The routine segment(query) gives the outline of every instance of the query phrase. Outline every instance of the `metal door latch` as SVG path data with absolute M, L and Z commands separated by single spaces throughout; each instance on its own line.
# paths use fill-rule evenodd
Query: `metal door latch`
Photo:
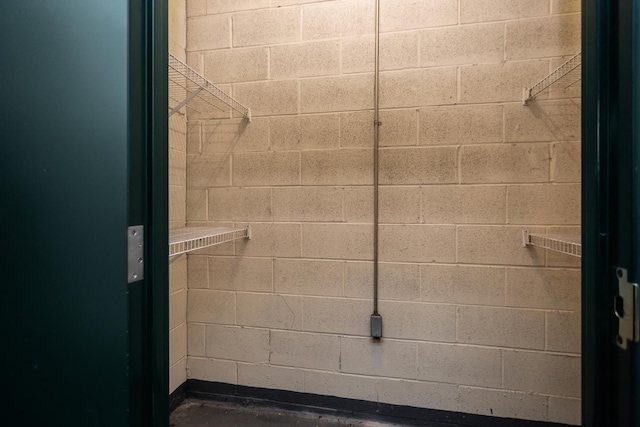
M 128 283 L 133 283 L 142 280 L 144 276 L 144 226 L 139 225 L 137 226 L 131 226 L 127 228 L 128 242 Z
M 614 300 L 614 314 L 619 319 L 618 334 L 616 337 L 616 342 L 619 347 L 623 349 L 627 349 L 627 341 L 636 342 L 640 341 L 640 312 L 638 304 L 638 283 L 629 283 L 626 269 L 616 267 L 616 275 L 618 279 L 618 293 Z

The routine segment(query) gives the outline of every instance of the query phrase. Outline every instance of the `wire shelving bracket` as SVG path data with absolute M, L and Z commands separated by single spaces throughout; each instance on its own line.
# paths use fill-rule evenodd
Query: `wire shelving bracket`
M 523 230 L 523 247 L 536 246 L 580 258 L 582 253 L 581 236 L 577 236 L 546 234 L 529 233 L 527 230 Z
M 169 230 L 169 251 L 170 263 L 174 261 L 185 253 L 241 239 L 251 239 L 251 228 L 248 226 L 244 228 L 216 227 L 182 227 Z
M 538 94 L 547 89 L 553 86 L 555 87 L 560 86 L 565 89 L 580 81 L 581 77 L 581 52 L 579 52 L 557 68 L 543 79 L 531 87 L 523 89 L 523 105 L 527 105 L 531 101 L 535 99 Z
M 169 116 L 174 114 L 186 105 L 195 111 L 202 112 L 211 107 L 221 110 L 229 107 L 243 116 L 250 122 L 251 120 L 251 113 L 250 109 L 239 102 L 229 95 L 223 90 L 209 81 L 193 69 L 181 61 L 171 54 L 169 54 Z

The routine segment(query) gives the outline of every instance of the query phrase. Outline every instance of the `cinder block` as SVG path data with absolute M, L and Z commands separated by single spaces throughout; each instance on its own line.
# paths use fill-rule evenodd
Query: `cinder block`
M 241 1 L 233 0 L 207 0 L 206 4 L 207 8 L 207 13 L 212 14 L 231 12 L 235 12 L 270 7 L 269 0 L 245 0 Z M 187 1 L 191 2 L 192 0 Z
M 282 294 L 330 296 L 343 296 L 344 267 L 345 263 L 341 261 L 299 260 L 275 259 L 274 264 L 275 268 L 274 277 L 275 292 Z
M 251 223 L 252 240 L 246 240 L 236 241 L 236 251 L 239 256 L 246 256 L 289 257 L 300 257 L 301 253 L 301 226 L 298 224 Z M 238 224 L 239 227 L 243 227 L 249 224 Z
M 579 12 L 581 9 L 581 0 L 551 0 L 551 12 L 554 14 L 566 13 L 575 12 Z
M 301 162 L 302 180 L 302 185 L 371 185 L 373 182 L 373 154 L 371 150 L 365 149 L 342 149 L 338 150 L 307 151 L 301 153 L 302 158 Z M 294 153 L 286 153 L 290 155 Z
M 360 186 L 358 187 L 346 187 L 344 190 L 344 198 L 345 220 L 351 223 L 373 223 L 373 186 Z
M 378 380 L 378 400 L 382 403 L 388 403 L 398 405 L 459 412 L 457 386 L 447 384 L 390 379 L 381 379 Z
M 397 71 L 388 71 L 380 73 L 380 108 L 420 107 L 421 106 L 455 104 L 457 95 L 457 67 L 448 67 L 446 68 L 420 69 Z
M 249 83 L 242 83 L 234 84 L 233 89 L 234 98 L 235 98 L 244 105 L 250 106 L 251 110 L 252 116 L 267 116 L 285 114 L 298 114 L 299 83 L 295 80 L 280 80 L 278 81 L 273 81 Z
M 379 263 L 379 298 L 385 300 L 416 301 L 420 300 L 420 269 L 419 265 L 413 264 L 407 264 Z
M 268 48 L 264 47 L 258 48 L 251 48 L 220 50 L 208 52 L 204 54 L 205 71 L 204 76 L 214 83 L 225 83 L 242 82 L 260 80 L 266 80 L 269 76 L 269 53 Z
M 418 379 L 452 384 L 467 385 L 478 385 L 492 387 L 500 387 L 502 382 L 501 350 L 495 349 L 447 344 L 418 343 Z
M 294 368 L 288 368 L 249 364 L 242 363 L 238 363 L 238 384 L 245 386 L 294 391 L 300 392 L 304 391 L 304 371 Z
M 380 112 L 380 121 L 383 123 L 379 130 L 379 146 L 417 146 L 418 110 L 414 109 L 408 110 L 389 110 Z
M 186 153 L 173 149 L 169 149 L 169 185 L 182 186 L 186 186 Z
M 547 60 L 530 60 L 532 61 L 504 62 L 496 64 L 489 64 L 465 66 L 460 68 L 461 90 L 460 99 L 461 103 L 482 103 L 516 101 L 522 101 L 522 88 L 534 84 L 549 73 L 549 65 Z
M 574 182 L 576 183 L 581 181 L 581 143 L 577 142 L 559 143 L 551 145 L 551 182 Z
M 189 189 L 226 186 L 230 185 L 230 156 L 222 154 L 205 154 L 201 155 L 187 155 L 187 186 Z
M 186 219 L 186 188 L 182 186 L 169 185 L 169 220 L 175 222 L 180 222 L 183 226 Z
M 203 153 L 213 153 L 264 152 L 269 150 L 269 120 L 266 118 L 253 118 L 251 124 L 245 119 L 234 119 L 212 120 L 202 122 L 202 136 L 201 134 L 202 145 L 201 149 Z
M 549 182 L 549 146 L 545 144 L 501 144 L 499 145 L 465 146 L 461 147 L 460 160 L 461 183 L 522 183 Z
M 458 20 L 458 7 L 457 0 L 424 0 L 420 1 L 408 0 L 388 0 L 380 3 L 380 24 L 382 32 L 398 31 L 457 24 Z
M 174 365 L 170 366 L 169 371 L 169 394 L 173 393 L 179 386 L 185 383 L 186 379 L 186 362 L 187 358 L 183 358 Z
M 554 351 L 580 354 L 581 350 L 581 318 L 580 313 L 570 312 L 547 312 L 546 315 L 547 350 Z
M 345 267 L 345 278 L 344 293 L 345 297 L 370 299 L 373 298 L 373 262 L 346 262 Z
M 373 228 L 367 225 L 345 224 L 303 224 L 303 241 L 302 256 L 308 258 L 342 259 L 359 260 L 370 260 L 373 256 L 372 248 Z
M 195 221 L 206 221 L 207 219 L 208 189 L 187 189 L 186 196 L 186 218 L 188 222 Z
M 579 141 L 581 137 L 581 106 L 579 100 L 552 100 L 546 101 L 542 100 L 531 103 L 526 107 L 519 104 L 505 104 L 505 137 L 507 142 L 563 141 Z
M 458 266 L 434 265 L 421 265 L 421 301 L 433 302 L 501 306 L 505 304 L 505 268 L 493 267 Z
M 422 262 L 426 263 L 437 262 L 455 262 L 456 255 L 455 226 L 409 225 L 380 225 L 379 238 L 380 260 L 385 261 L 412 262 Z
M 186 322 L 187 318 L 187 290 L 182 289 L 170 295 L 169 302 L 169 328 L 172 329 Z
M 205 324 L 187 323 L 187 354 L 190 356 L 194 356 L 205 357 Z
M 426 30 L 420 33 L 420 58 L 422 67 L 472 64 L 501 62 L 504 58 L 504 39 L 505 29 L 504 24 L 488 24 L 484 25 L 458 26 Z
M 368 336 L 370 332 L 370 316 L 372 312 L 372 303 L 366 300 L 344 299 L 320 297 L 303 297 L 304 308 L 304 331 Z M 344 358 L 342 371 L 349 372 L 344 370 Z
M 419 144 L 424 145 L 452 145 L 493 142 L 503 142 L 503 107 L 499 105 L 483 105 L 481 106 L 443 106 L 424 108 L 420 109 L 420 115 Z
M 208 219 L 212 221 L 269 221 L 272 219 L 271 202 L 271 188 L 210 188 L 208 195 L 209 204 L 208 209 Z
M 575 356 L 567 356 L 543 353 L 504 350 L 504 387 L 513 390 L 520 390 L 528 392 L 550 394 L 565 397 L 580 397 L 581 367 L 580 358 Z
M 333 38 L 353 36 L 365 34 L 372 34 L 375 28 L 374 15 L 374 6 L 373 2 L 366 0 L 351 0 L 348 2 L 339 1 L 335 2 L 323 2 L 306 6 L 303 9 L 303 39 L 308 40 Z
M 253 326 L 265 328 L 301 330 L 303 320 L 302 297 L 262 294 L 237 293 L 237 323 L 244 326 Z
M 548 421 L 551 422 L 573 425 L 581 425 L 581 403 L 580 399 L 572 399 L 553 396 L 549 396 L 549 400 Z
M 296 44 L 280 45 L 271 47 L 271 79 L 281 79 L 333 75 L 340 74 L 340 40 L 330 40 L 332 41 L 310 42 Z
M 234 361 L 230 361 L 209 359 L 198 357 L 188 357 L 187 362 L 187 377 L 191 379 L 232 384 L 237 384 L 237 363 Z
M 378 381 L 376 378 L 338 373 L 314 371 L 304 371 L 304 392 L 328 396 L 334 396 L 355 399 L 364 400 L 373 402 L 377 401 L 378 385 Z
M 191 289 L 188 293 L 187 318 L 187 322 L 209 323 L 231 324 L 235 323 L 236 302 L 235 297 L 235 293 L 210 290 Z
M 338 371 L 340 367 L 340 337 L 336 336 L 306 333 L 302 333 L 282 331 L 271 331 L 270 364 L 276 365 L 334 371 Z
M 581 184 L 559 184 L 555 185 L 541 184 L 543 185 L 508 186 L 508 199 L 507 208 L 509 224 L 555 224 L 578 225 L 581 221 Z
M 543 421 L 547 421 L 547 397 L 540 395 L 529 393 L 522 393 L 504 390 L 493 390 L 463 386 L 459 388 L 460 404 L 460 410 L 463 412 L 488 416 L 529 420 Z
M 406 224 L 419 223 L 421 216 L 421 196 L 419 187 L 379 187 L 379 223 Z
M 187 289 L 187 260 L 185 256 L 181 259 L 177 260 L 169 265 L 169 290 L 170 294 L 182 289 Z
M 340 146 L 350 148 L 373 147 L 374 129 L 373 123 L 374 121 L 374 115 L 372 111 L 346 113 L 340 114 Z
M 303 150 L 312 149 L 335 148 L 339 147 L 340 137 L 340 124 L 339 115 L 325 114 L 321 115 L 288 116 L 274 117 L 270 118 L 270 137 L 271 145 L 273 150 Z
M 300 183 L 300 153 L 296 152 L 271 152 L 267 153 L 239 153 L 233 155 L 233 186 L 263 186 L 286 185 L 296 185 Z
M 209 269 L 208 264 L 208 257 L 190 254 L 187 255 L 188 271 L 188 285 L 189 289 L 205 289 L 209 287 L 209 278 L 208 273 Z
M 480 224 L 484 223 L 491 224 L 504 224 L 506 219 L 506 187 L 500 186 L 426 186 L 421 188 L 422 194 L 422 221 L 426 223 L 441 224 L 447 223 L 462 224 Z
M 337 221 L 343 221 L 343 189 L 334 187 L 308 187 L 296 188 L 293 187 L 289 188 L 273 188 L 273 215 L 274 221 L 324 221 L 328 222 Z
M 183 153 L 186 151 L 186 132 L 181 132 L 173 129 L 169 129 L 169 148 L 179 151 Z M 176 117 L 175 113 L 171 118 Z
M 185 1 L 186 5 L 186 13 L 187 17 L 197 16 L 201 15 L 205 15 L 207 12 L 206 8 L 207 4 L 206 5 L 206 0 L 188 0 L 190 1 Z
M 174 328 L 169 331 L 169 366 L 173 365 L 179 361 L 187 356 L 187 328 L 186 323 L 183 323 L 178 326 Z
M 467 307 L 463 306 L 457 308 L 457 336 L 458 342 L 493 346 L 534 349 L 544 350 L 545 346 L 545 313 L 540 311 L 485 307 Z
M 531 0 L 523 2 L 516 2 L 509 0 L 460 0 L 460 17 L 462 23 L 480 22 L 489 21 L 509 20 L 548 15 L 549 13 L 549 4 L 548 0 Z
M 187 132 L 186 150 L 187 154 L 201 154 L 202 152 L 201 140 L 202 140 L 201 122 L 197 120 L 193 120 L 188 123 Z M 174 115 L 170 117 L 176 117 L 175 113 Z M 220 122 L 224 122 L 221 119 Z
M 300 8 L 278 8 L 268 9 L 236 14 L 233 15 L 233 47 L 287 43 L 299 41 L 301 36 L 301 12 Z
M 581 276 L 579 270 L 546 269 L 535 269 L 507 268 L 507 295 L 506 302 L 508 306 L 546 309 L 579 311 L 581 307 Z
M 187 51 L 211 50 L 231 47 L 231 20 L 230 15 L 211 15 L 207 16 L 195 16 L 187 18 L 187 45 Z
M 552 16 L 509 22 L 506 25 L 506 59 L 530 59 L 555 56 L 571 55 L 581 50 L 581 17 L 579 13 L 570 15 Z
M 383 337 L 426 341 L 445 342 L 456 342 L 456 308 L 452 305 L 444 305 L 394 301 L 380 301 L 380 312 L 383 318 Z M 380 285 L 382 290 L 384 285 L 381 281 Z
M 415 379 L 417 374 L 416 357 L 416 343 L 389 339 L 379 340 L 368 338 L 355 338 L 341 337 L 341 372 L 388 377 Z
M 326 77 L 300 80 L 301 92 L 301 110 L 303 113 L 326 112 L 352 110 L 363 110 L 373 108 L 373 74 L 361 74 L 357 75 L 346 75 L 334 77 Z
M 271 259 L 241 257 L 243 258 L 232 258 L 212 257 L 208 259 L 209 279 L 209 288 L 219 290 L 240 291 L 269 292 L 273 291 L 272 277 L 273 273 L 273 263 Z
M 544 265 L 544 250 L 537 247 L 523 247 L 522 240 L 522 227 L 488 226 L 459 226 L 457 232 L 457 255 L 459 263 L 474 264 L 505 265 Z M 536 229 L 528 228 L 533 232 L 543 232 L 543 229 Z
M 418 33 L 414 32 L 406 32 L 402 33 L 381 34 L 380 39 L 380 70 L 391 70 L 409 68 L 414 68 L 418 66 Z M 342 73 L 373 72 L 375 67 L 375 41 L 373 36 L 370 35 L 361 37 L 342 39 Z
M 207 357 L 261 363 L 267 363 L 269 360 L 269 331 L 262 329 L 256 329 L 241 327 L 213 325 L 206 325 L 206 351 Z
M 379 184 L 386 185 L 421 184 L 454 183 L 458 181 L 457 157 L 458 147 L 422 147 L 420 148 L 402 148 L 382 149 L 379 154 Z

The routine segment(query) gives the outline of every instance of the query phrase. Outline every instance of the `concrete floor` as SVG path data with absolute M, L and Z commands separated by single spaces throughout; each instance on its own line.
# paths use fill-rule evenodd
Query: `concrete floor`
M 332 427 L 336 426 L 347 427 L 390 427 L 401 426 L 401 424 L 392 424 L 324 414 L 322 415 L 309 412 L 297 412 L 281 410 L 274 408 L 249 406 L 192 399 L 187 399 L 184 403 L 173 411 L 170 418 L 170 426 L 175 427 L 285 427 L 293 426 L 298 427 Z

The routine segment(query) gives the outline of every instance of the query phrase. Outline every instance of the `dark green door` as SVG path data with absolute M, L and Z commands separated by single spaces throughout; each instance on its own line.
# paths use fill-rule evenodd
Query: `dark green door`
M 166 118 L 166 91 L 161 72 L 166 54 L 166 11 L 162 1 L 124 0 L 4 0 L 0 2 L 0 210 L 2 254 L 0 311 L 2 317 L 3 419 L 11 425 L 118 426 L 161 425 L 166 422 Z M 145 279 L 128 285 L 127 228 L 131 225 L 145 226 Z
M 610 1 L 598 0 L 584 0 L 583 5 L 583 305 L 583 425 L 588 426 L 628 427 L 640 425 L 640 345 L 638 341 L 638 289 L 636 284 L 640 282 L 640 52 L 640 2 L 629 0 Z

